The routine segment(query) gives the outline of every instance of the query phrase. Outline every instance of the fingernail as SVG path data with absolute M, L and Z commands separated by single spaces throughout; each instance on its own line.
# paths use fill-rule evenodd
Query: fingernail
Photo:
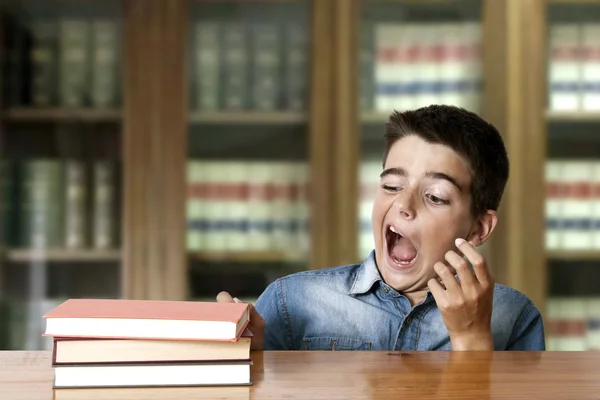
M 458 247 L 462 244 L 466 242 L 465 239 L 461 238 L 457 238 L 455 241 L 455 245 Z
M 240 303 L 244 303 L 236 297 L 232 299 L 235 301 L 233 302 Z

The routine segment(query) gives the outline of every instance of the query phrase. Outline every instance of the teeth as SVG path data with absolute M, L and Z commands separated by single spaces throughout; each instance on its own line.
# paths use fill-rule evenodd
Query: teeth
M 414 260 L 414 258 L 410 260 L 406 261 L 402 261 L 397 259 L 396 257 L 392 256 L 392 259 L 398 264 L 403 265 L 407 265 L 413 262 Z
M 397 233 L 392 225 L 391 227 L 390 225 L 389 229 L 393 232 L 397 234 Z

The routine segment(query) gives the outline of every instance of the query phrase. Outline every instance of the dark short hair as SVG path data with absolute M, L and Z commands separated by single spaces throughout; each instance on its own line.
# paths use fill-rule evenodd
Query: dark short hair
M 415 135 L 430 143 L 441 144 L 449 147 L 464 158 L 470 164 L 472 177 L 471 190 L 472 199 L 471 210 L 474 217 L 482 216 L 488 209 L 497 210 L 499 206 L 509 175 L 509 160 L 503 140 L 497 129 L 491 124 L 474 113 L 458 107 L 446 105 L 431 105 L 423 108 L 401 112 L 396 111 L 391 114 L 385 126 L 385 132 L 384 136 L 386 141 L 383 160 L 384 166 L 391 147 L 398 140 L 409 135 Z

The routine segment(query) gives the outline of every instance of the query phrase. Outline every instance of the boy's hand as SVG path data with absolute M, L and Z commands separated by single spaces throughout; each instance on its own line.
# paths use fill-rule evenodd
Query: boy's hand
M 432 279 L 428 282 L 428 286 L 435 299 L 449 333 L 453 350 L 494 350 L 493 340 L 491 332 L 491 321 L 494 287 L 494 280 L 488 268 L 484 257 L 476 251 L 472 244 L 462 239 L 456 239 L 456 245 L 472 264 L 474 272 L 470 269 L 466 261 L 460 255 L 453 251 L 446 252 L 445 258 L 449 265 L 455 269 L 461 282 L 458 282 L 451 270 L 445 263 L 439 262 L 434 265 L 435 270 L 442 280 L 445 288 L 437 280 Z
M 247 327 L 253 335 L 251 342 L 251 350 L 263 350 L 265 321 L 256 310 L 252 304 L 248 304 L 250 309 L 250 319 Z M 222 291 L 217 296 L 217 302 L 232 302 L 243 303 L 236 298 L 232 298 L 228 292 Z

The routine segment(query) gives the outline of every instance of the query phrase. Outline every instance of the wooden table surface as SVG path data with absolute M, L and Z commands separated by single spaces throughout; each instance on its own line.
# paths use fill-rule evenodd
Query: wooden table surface
M 252 387 L 235 387 L 93 389 L 53 389 L 50 352 L 0 352 L 0 399 L 4 400 L 99 399 L 139 400 L 250 399 L 422 399 L 430 398 L 443 399 L 600 399 L 600 352 L 404 352 L 400 353 L 378 352 L 253 352 Z

